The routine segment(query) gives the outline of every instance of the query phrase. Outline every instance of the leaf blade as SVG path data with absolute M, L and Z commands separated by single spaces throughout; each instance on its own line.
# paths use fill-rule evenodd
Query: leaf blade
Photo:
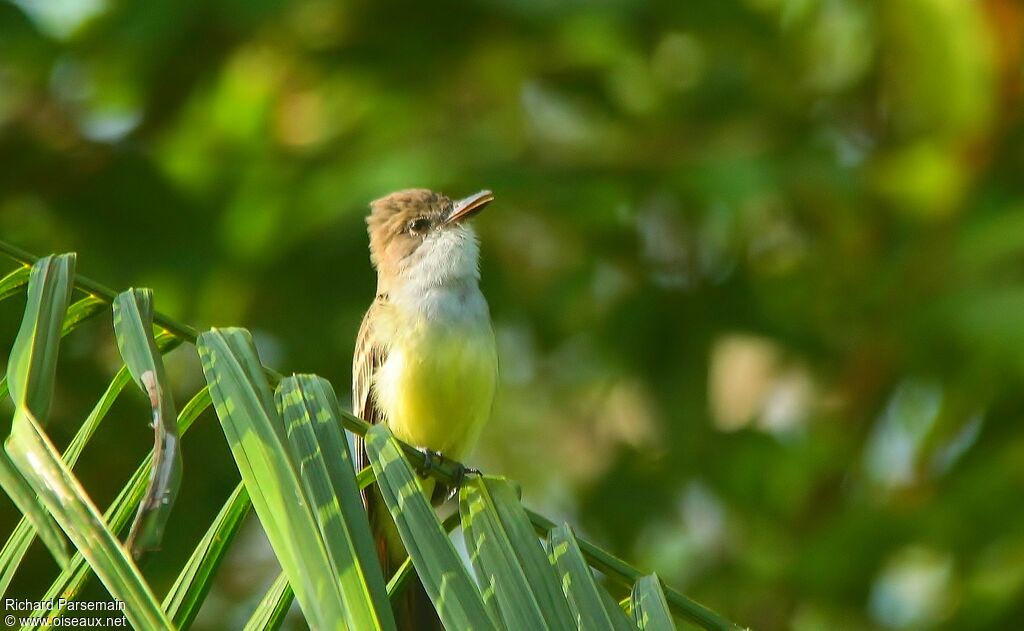
M 306 497 L 297 467 L 292 460 L 285 430 L 250 335 L 242 329 L 214 329 L 200 334 L 197 346 L 214 405 L 254 508 L 311 627 L 323 629 L 344 627 L 345 605 L 320 535 L 310 503 Z
M 16 407 L 24 405 L 36 418 L 45 418 L 48 413 L 53 394 L 61 329 L 71 296 L 75 261 L 75 254 L 45 256 L 32 266 L 28 287 L 28 299 L 22 321 L 8 361 L 7 374 L 9 391 Z
M 21 559 L 31 542 L 31 533 L 37 533 L 60 567 L 65 567 L 71 558 L 63 532 L 59 528 L 56 522 L 39 501 L 35 492 L 18 470 L 5 451 L 0 454 L 0 485 L 21 513 L 29 536 L 22 535 L 9 548 L 6 544 L 0 555 L 2 562 L 2 574 L 0 578 L 0 590 L 4 595 L 20 563 Z
M 636 583 L 633 589 L 631 599 L 635 622 L 641 631 L 674 631 L 675 627 L 660 580 L 655 573 L 640 578 Z
M 511 485 L 502 478 L 475 475 L 461 487 L 459 505 L 467 544 L 480 581 L 494 586 L 494 600 L 508 628 L 554 629 L 576 629 L 576 624 L 548 559 Z
M 6 384 L 16 408 L 24 408 L 37 415 L 45 416 L 48 412 L 53 395 L 60 337 L 73 288 L 75 254 L 64 254 L 45 257 L 36 262 L 29 271 L 26 308 L 7 364 Z M 23 472 L 5 454 L 0 465 L 0 484 L 18 508 L 28 519 L 61 567 L 66 565 L 70 556 L 66 541 L 54 518 L 46 511 Z M 4 547 L 8 555 L 4 557 L 4 580 L 9 582 L 20 561 L 16 556 L 19 549 Z M 12 426 L 12 431 L 19 421 L 20 415 L 16 414 Z
M 68 601 L 73 600 L 80 592 L 89 577 L 91 569 L 81 554 L 77 553 L 72 556 L 70 563 L 51 584 L 41 600 L 57 602 L 56 608 L 38 608 L 32 613 L 32 617 L 42 619 L 51 619 L 65 611 Z M 110 524 L 112 532 L 121 532 L 126 527 L 142 497 L 147 483 L 152 453 L 145 457 L 104 514 L 104 519 Z M 197 418 L 212 405 L 209 389 L 205 386 L 183 407 L 178 419 L 179 433 L 184 436 Z M 25 629 L 39 628 L 30 626 Z
M 560 582 L 564 593 L 577 618 L 578 626 L 583 629 L 604 629 L 616 631 L 625 631 L 636 628 L 616 605 L 614 610 L 609 610 L 605 604 L 610 598 L 596 582 L 589 566 L 584 559 L 571 528 L 567 523 L 549 532 L 549 541 L 551 562 L 560 574 Z
M 27 284 L 30 274 L 30 266 L 26 265 L 21 265 L 4 276 L 0 281 L 0 301 L 20 293 L 22 288 Z
M 294 594 L 285 574 L 281 573 L 265 594 L 244 627 L 244 631 L 278 631 L 294 599 Z
M 154 433 L 152 468 L 146 494 L 140 505 L 128 538 L 128 544 L 136 560 L 146 551 L 158 549 L 180 488 L 183 468 L 177 427 L 175 406 L 153 330 L 153 310 L 152 291 L 147 289 L 131 289 L 116 296 L 113 307 L 113 323 L 119 351 L 135 382 L 149 398 L 152 414 L 152 426 Z
M 346 622 L 353 629 L 395 629 L 394 622 L 383 576 L 379 566 L 347 442 L 342 433 L 336 397 L 329 383 L 313 375 L 299 375 L 283 379 L 277 390 L 276 399 L 287 428 L 287 433 L 296 461 L 300 463 L 300 476 L 307 493 L 316 508 L 315 515 L 328 558 L 341 577 L 339 584 L 346 607 Z
M 250 510 L 251 504 L 244 485 L 240 483 L 229 497 L 188 560 L 165 597 L 161 606 L 177 628 L 187 628 L 191 625 L 212 585 L 214 577 L 229 548 Z
M 149 587 L 80 484 L 63 462 L 36 420 L 27 408 L 18 406 L 12 434 L 6 444 L 7 453 L 22 475 L 41 498 L 43 503 L 88 562 L 109 592 L 124 605 L 124 614 L 137 629 L 171 629 L 170 624 L 160 608 Z
M 382 423 L 370 428 L 366 435 L 365 447 L 377 478 L 381 493 L 427 593 L 430 597 L 443 624 L 450 629 L 489 629 L 502 628 L 487 610 L 473 580 L 459 559 L 454 547 L 420 489 L 413 470 L 404 457 L 398 443 Z

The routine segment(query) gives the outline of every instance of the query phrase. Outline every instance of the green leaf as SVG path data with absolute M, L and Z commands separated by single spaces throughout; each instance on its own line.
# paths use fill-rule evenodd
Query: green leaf
M 90 437 L 130 378 L 126 369 L 121 369 L 116 375 L 81 427 L 63 455 L 63 459 L 69 468 L 74 467 L 81 452 Z M 26 513 L 18 523 L 0 553 L 0 599 L 5 594 L 12 580 L 35 536 L 37 530 L 30 521 L 30 514 Z M 0 455 L 0 467 L 10 463 L 6 459 L 6 452 Z M 33 493 L 32 500 L 37 502 Z
M 69 468 L 73 469 L 83 450 L 123 389 L 131 379 L 130 375 L 126 367 L 122 367 L 105 390 L 61 457 Z M 0 552 L 0 599 L 5 594 L 12 580 L 35 536 L 36 531 L 27 516 L 20 520 Z M 180 345 L 181 341 L 167 334 L 161 334 L 156 341 L 161 352 L 168 352 Z M 65 318 L 65 330 L 67 330 L 67 318 Z
M 30 492 L 32 504 L 26 503 L 27 497 L 19 498 L 28 510 L 20 510 L 24 514 L 0 552 L 0 599 L 6 594 L 12 580 L 37 532 L 43 532 L 45 537 L 51 537 L 54 531 L 47 529 L 48 525 L 57 526 L 47 515 L 43 524 L 33 524 L 39 517 L 37 510 L 43 511 L 34 494 Z M 126 369 L 121 369 L 116 375 L 78 431 L 63 455 L 64 460 L 69 468 L 73 468 L 83 449 L 130 378 Z M 61 335 L 65 336 L 90 318 L 101 312 L 103 304 L 90 296 L 73 303 L 64 316 Z M 0 466 L 5 468 L 0 474 L 7 481 L 1 484 L 5 489 L 18 482 L 9 480 L 8 475 L 18 475 L 4 452 L 0 452 Z M 63 535 L 57 530 L 58 540 L 43 541 L 51 551 L 56 544 L 65 556 L 62 565 L 66 564 L 66 552 Z M 17 273 L 26 284 L 30 275 L 28 267 L 21 267 L 0 282 L 1 286 Z M 168 336 L 163 336 L 158 342 L 165 351 L 177 346 L 181 342 Z M 0 391 L 0 395 L 7 396 L 5 376 Z M 23 489 L 27 490 L 27 484 L 22 479 Z
M 618 620 L 624 618 L 627 626 L 621 628 L 632 630 L 636 628 L 632 617 L 631 604 L 628 596 L 621 603 L 616 601 L 614 597 L 605 589 L 601 588 L 599 591 L 603 606 L 614 624 L 618 625 Z
M 104 312 L 108 309 L 108 305 L 101 300 L 94 296 L 89 295 L 73 303 L 68 309 L 63 321 L 61 333 L 62 337 L 77 329 L 80 325 L 100 313 Z
M 118 295 L 113 304 L 113 323 L 119 351 L 136 383 L 149 398 L 152 411 L 152 427 L 154 431 L 152 470 L 146 494 L 139 508 L 127 542 L 136 560 L 146 551 L 158 549 L 181 484 L 182 460 L 176 422 L 176 411 L 162 360 L 153 332 L 153 310 L 152 291 L 148 289 L 132 289 Z
M 124 604 L 124 614 L 136 629 L 171 629 L 170 625 L 145 581 L 77 480 L 61 459 L 32 414 L 25 406 L 18 406 L 12 432 L 6 444 L 7 453 L 25 479 L 40 497 L 43 503 L 83 555 L 112 596 Z
M 66 604 L 60 607 L 60 603 L 73 600 L 80 592 L 91 572 L 81 553 L 76 553 L 69 564 L 49 587 L 41 601 L 55 601 L 59 605 L 53 609 L 37 608 L 31 615 L 38 618 L 57 616 L 65 610 Z M 148 454 L 143 460 L 106 512 L 105 517 L 113 532 L 122 532 L 129 522 L 144 493 L 147 483 L 152 454 Z M 195 421 L 212 403 L 208 387 L 204 387 L 185 405 L 178 418 L 179 433 L 184 436 Z
M 394 520 L 402 540 L 423 585 L 446 629 L 493 629 L 502 628 L 486 609 L 481 596 L 467 570 L 460 560 L 453 545 L 419 486 L 414 472 L 402 454 L 402 448 L 382 423 L 371 427 L 366 435 L 365 447 L 377 478 L 381 494 Z
M 634 586 L 631 598 L 634 620 L 640 629 L 646 631 L 674 631 L 675 627 L 660 581 L 656 575 L 652 574 L 640 578 Z
M 415 574 L 411 557 L 406 557 L 403 562 L 388 581 L 387 588 L 389 598 L 393 604 L 401 595 L 408 582 Z M 442 528 L 446 533 L 450 533 L 454 528 L 460 524 L 460 517 L 458 513 L 454 512 L 446 518 L 442 524 Z
M 481 583 L 493 587 L 495 604 L 509 629 L 576 629 L 575 620 L 545 552 L 520 504 L 517 493 L 504 478 L 474 476 L 461 487 L 459 504 L 467 547 Z
M 35 492 L 19 472 L 4 450 L 0 455 L 0 485 L 24 517 L 30 535 L 33 529 L 37 532 L 47 548 L 61 567 L 65 567 L 69 561 L 69 550 L 63 534 L 56 522 L 39 501 Z M 18 567 L 26 549 L 31 542 L 31 537 L 23 534 L 18 538 L 26 543 L 5 545 L 2 554 L 2 590 L 4 594 Z
M 294 461 L 300 465 L 300 472 L 305 491 L 314 508 L 318 527 L 329 559 L 341 578 L 339 586 L 346 606 L 346 622 L 352 629 L 395 628 L 384 580 L 376 554 L 347 442 L 342 432 L 337 400 L 329 383 L 313 375 L 298 375 L 283 380 L 277 390 L 276 400 L 285 422 Z
M 22 265 L 17 268 L 6 275 L 0 280 L 0 301 L 20 293 L 22 288 L 27 284 L 30 274 L 30 267 L 26 265 Z
M 73 303 L 67 310 L 62 327 L 62 337 L 67 335 L 82 324 L 103 311 L 104 304 L 93 296 L 89 296 Z M 0 380 L 0 400 L 6 398 L 9 393 L 7 376 L 5 374 Z M 26 279 L 29 273 L 28 268 L 19 268 L 25 270 Z M 180 340 L 175 340 L 175 345 L 180 344 Z
M 706 607 L 686 597 L 677 591 L 670 588 L 664 588 L 671 609 L 679 616 L 701 628 L 711 631 L 743 631 L 743 628 L 733 623 Z M 642 576 L 641 572 L 624 561 L 583 538 L 576 537 L 578 545 L 591 566 L 624 585 L 632 585 Z M 533 511 L 525 509 L 536 532 L 545 535 L 557 526 L 549 519 Z
M 9 390 L 16 408 L 24 407 L 37 415 L 46 416 L 53 396 L 60 334 L 73 287 L 72 281 L 75 259 L 73 253 L 42 258 L 30 269 L 28 285 L 28 298 L 24 315 L 9 358 L 6 378 Z M 17 467 L 5 455 L 0 458 L 0 484 L 22 514 L 28 519 L 54 557 L 63 568 L 70 558 L 66 541 L 53 517 L 47 513 L 25 476 L 17 471 Z M 4 565 L 4 581 L 9 581 L 21 559 L 15 559 L 17 548 L 5 548 Z M 16 413 L 15 424 L 19 417 Z
M 53 393 L 58 345 L 72 288 L 74 255 L 43 258 L 34 265 L 30 277 L 26 313 L 8 365 L 8 380 L 16 410 L 11 436 L 6 443 L 6 452 L 21 475 L 93 567 L 110 592 L 125 603 L 125 615 L 137 626 L 143 628 L 166 628 L 168 624 L 146 584 L 67 466 L 56 453 L 35 416 L 46 413 Z M 76 314 L 69 314 L 72 328 L 96 311 L 89 305 Z
M 244 631 L 275 631 L 280 628 L 294 598 L 293 592 L 284 573 L 281 573 L 270 587 L 244 627 Z
M 604 629 L 618 631 L 627 630 L 636 628 L 595 580 L 591 569 L 586 562 L 569 525 L 565 524 L 549 532 L 550 559 L 560 575 L 562 589 L 575 614 L 578 626 L 582 629 Z M 605 606 L 610 601 L 615 609 L 610 610 Z
M 398 599 L 411 576 L 415 575 L 411 557 L 406 557 L 405 559 L 388 581 L 387 588 L 389 598 L 393 603 Z
M 187 628 L 191 625 L 212 585 L 215 574 L 249 511 L 251 503 L 243 485 L 239 483 L 197 546 L 165 598 L 163 605 L 164 610 L 177 628 Z
M 240 329 L 214 329 L 200 335 L 197 346 L 216 411 L 253 505 L 310 626 L 319 629 L 344 628 L 348 613 L 340 586 L 341 574 L 329 558 L 313 508 L 316 504 L 307 497 L 298 466 L 293 460 L 283 422 L 278 413 L 265 375 L 248 332 Z
M 20 328 L 9 358 L 7 371 L 8 385 L 15 406 L 27 408 L 35 418 L 45 418 L 48 413 L 53 394 L 57 363 L 57 357 L 63 322 L 72 293 L 75 258 L 73 253 L 41 258 L 31 269 L 28 291 L 28 300 Z

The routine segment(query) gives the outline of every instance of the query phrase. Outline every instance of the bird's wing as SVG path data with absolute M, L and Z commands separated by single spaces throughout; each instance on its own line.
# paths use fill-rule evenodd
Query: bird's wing
M 377 407 L 371 390 L 374 374 L 385 361 L 387 349 L 376 336 L 372 322 L 387 305 L 385 296 L 379 296 L 368 310 L 363 319 L 357 338 L 352 367 L 352 388 L 353 414 L 371 424 L 385 421 L 382 411 Z M 362 437 L 357 436 L 355 440 L 355 460 L 357 472 L 369 465 L 364 449 Z M 365 504 L 369 495 L 364 490 L 363 497 Z

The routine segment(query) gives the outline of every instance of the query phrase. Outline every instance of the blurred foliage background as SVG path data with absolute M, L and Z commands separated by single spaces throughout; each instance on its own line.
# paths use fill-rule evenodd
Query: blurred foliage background
M 363 220 L 370 200 L 396 189 L 424 185 L 456 196 L 491 187 L 498 199 L 476 222 L 484 246 L 483 284 L 494 314 L 503 370 L 495 417 L 472 464 L 519 480 L 532 507 L 575 523 L 585 534 L 739 622 L 760 629 L 1007 629 L 1024 619 L 1024 134 L 1022 111 L 1024 8 L 1015 0 L 730 0 L 690 3 L 667 0 L 444 0 L 433 2 L 18 0 L 0 3 L 0 236 L 37 253 L 78 250 L 80 272 L 115 287 L 153 286 L 160 310 L 197 326 L 242 325 L 256 330 L 265 362 L 283 371 L 315 371 L 347 395 L 354 335 L 375 290 Z M 161 594 L 238 477 L 219 427 L 208 415 L 185 444 L 185 483 L 165 549 L 143 568 Z M 65 343 L 51 434 L 65 444 L 118 365 L 109 321 L 94 323 Z M 146 404 L 136 392 L 118 407 L 77 468 L 92 495 L 104 507 L 151 443 Z M 257 526 L 251 523 L 245 545 L 236 548 L 196 628 L 237 626 L 277 571 Z M 33 568 L 17 578 L 14 597 L 41 595 L 55 568 L 38 544 Z M 202 384 L 192 351 L 180 351 L 170 364 L 184 398 Z M 0 311 L 0 347 L 13 343 L 21 305 L 9 300 Z M 6 499 L 0 505 L 0 527 L 7 533 L 17 515 Z

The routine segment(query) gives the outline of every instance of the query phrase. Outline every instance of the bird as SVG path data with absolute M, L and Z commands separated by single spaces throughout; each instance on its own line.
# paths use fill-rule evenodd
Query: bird
M 423 188 L 397 191 L 372 202 L 366 219 L 371 262 L 377 273 L 376 295 L 359 328 L 352 364 L 353 413 L 371 424 L 384 423 L 396 437 L 416 447 L 460 462 L 472 452 L 491 414 L 498 378 L 498 357 L 488 304 L 480 288 L 479 241 L 470 221 L 495 199 L 488 189 L 457 200 Z M 387 580 L 407 556 L 377 487 L 371 487 L 363 494 L 377 553 Z M 393 607 L 399 629 L 442 628 L 431 603 L 419 581 L 413 581 Z M 436 505 L 444 496 L 431 479 L 422 479 L 419 486 Z M 356 461 L 360 470 L 368 461 L 360 439 L 356 449 Z

